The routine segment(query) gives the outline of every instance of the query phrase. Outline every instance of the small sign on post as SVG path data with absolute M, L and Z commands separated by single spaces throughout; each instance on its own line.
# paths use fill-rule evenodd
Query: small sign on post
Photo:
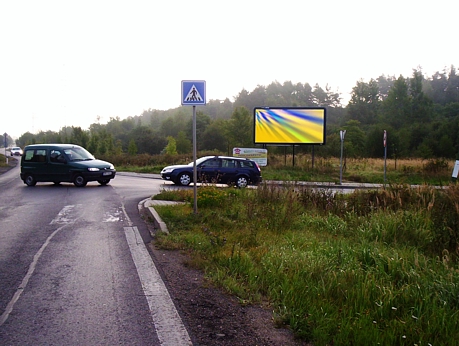
M 254 161 L 260 166 L 266 166 L 267 164 L 267 149 L 251 148 L 242 148 L 236 147 L 238 148 L 233 148 L 233 156 L 236 157 L 242 157 L 250 159 Z
M 189 105 L 193 106 L 193 126 L 192 130 L 193 142 L 193 181 L 194 185 L 193 189 L 194 199 L 194 213 L 197 214 L 197 175 L 196 158 L 197 154 L 196 131 L 196 105 L 206 105 L 206 82 L 202 80 L 182 80 L 181 97 L 181 101 L 182 105 Z

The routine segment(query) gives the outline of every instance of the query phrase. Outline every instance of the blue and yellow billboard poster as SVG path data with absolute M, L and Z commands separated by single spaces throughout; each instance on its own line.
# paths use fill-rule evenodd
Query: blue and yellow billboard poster
M 259 144 L 314 144 L 321 145 L 325 144 L 326 108 L 322 107 L 258 107 L 254 109 L 254 143 Z

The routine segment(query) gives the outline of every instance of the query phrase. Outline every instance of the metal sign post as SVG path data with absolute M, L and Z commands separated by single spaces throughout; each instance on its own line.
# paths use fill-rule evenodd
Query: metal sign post
M 6 161 L 7 166 L 8 164 L 8 157 L 6 153 L 7 145 L 8 141 L 7 140 L 7 136 L 8 136 L 6 132 L 5 132 L 3 136 L 4 136 L 4 150 Z
M 197 155 L 196 123 L 196 105 L 206 105 L 206 82 L 202 80 L 183 80 L 182 83 L 181 93 L 182 97 L 182 105 L 193 105 L 193 123 L 192 127 L 193 137 L 193 181 L 194 189 L 193 187 L 194 203 L 194 213 L 197 214 L 197 169 L 196 165 Z
M 385 129 L 384 132 L 383 138 L 384 152 L 384 182 L 386 182 L 386 168 L 387 150 L 387 133 Z
M 196 165 L 197 155 L 197 149 L 196 128 L 196 106 L 193 106 L 193 159 L 193 182 L 194 188 L 193 186 L 194 205 L 193 209 L 195 214 L 197 214 L 197 169 Z
M 346 131 L 347 130 L 341 130 L 340 133 L 341 145 L 341 149 L 340 166 L 340 180 L 339 184 L 341 185 L 342 184 L 342 180 L 343 160 L 343 155 L 344 139 Z

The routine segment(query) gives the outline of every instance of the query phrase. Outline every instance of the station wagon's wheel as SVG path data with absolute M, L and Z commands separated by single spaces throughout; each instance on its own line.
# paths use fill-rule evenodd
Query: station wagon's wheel
M 27 175 L 25 178 L 24 183 L 25 181 L 26 185 L 31 186 L 35 186 L 37 182 L 36 182 L 35 178 L 31 175 Z
M 190 174 L 185 172 L 185 173 L 180 174 L 178 178 L 177 183 L 178 185 L 187 186 L 191 183 L 191 176 Z
M 75 186 L 78 187 L 82 187 L 86 186 L 87 182 L 85 178 L 80 174 L 79 174 L 74 177 L 74 181 L 73 181 Z
M 110 179 L 100 179 L 102 180 L 98 180 L 98 183 L 101 185 L 107 185 L 109 183 Z
M 238 176 L 236 182 L 236 186 L 239 188 L 243 188 L 247 187 L 248 183 L 248 179 L 244 176 Z

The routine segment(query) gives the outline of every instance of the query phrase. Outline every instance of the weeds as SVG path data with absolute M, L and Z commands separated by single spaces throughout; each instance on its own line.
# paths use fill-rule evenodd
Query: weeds
M 192 263 L 198 263 L 212 281 L 236 295 L 244 303 L 266 300 L 270 302 L 276 325 L 289 325 L 298 337 L 318 345 L 366 345 L 370 342 L 385 345 L 403 345 L 454 344 L 459 338 L 459 321 L 456 316 L 459 305 L 459 267 L 458 263 L 459 227 L 459 189 L 454 184 L 445 189 L 437 189 L 426 186 L 415 188 L 405 185 L 395 185 L 379 191 L 358 191 L 349 195 L 336 194 L 326 190 L 312 190 L 293 184 L 281 187 L 262 185 L 257 190 L 222 189 L 217 191 L 211 187 L 201 187 L 198 197 L 205 201 L 198 215 L 193 215 L 191 205 L 157 208 L 172 234 L 158 238 L 159 245 L 187 249 L 193 257 Z

